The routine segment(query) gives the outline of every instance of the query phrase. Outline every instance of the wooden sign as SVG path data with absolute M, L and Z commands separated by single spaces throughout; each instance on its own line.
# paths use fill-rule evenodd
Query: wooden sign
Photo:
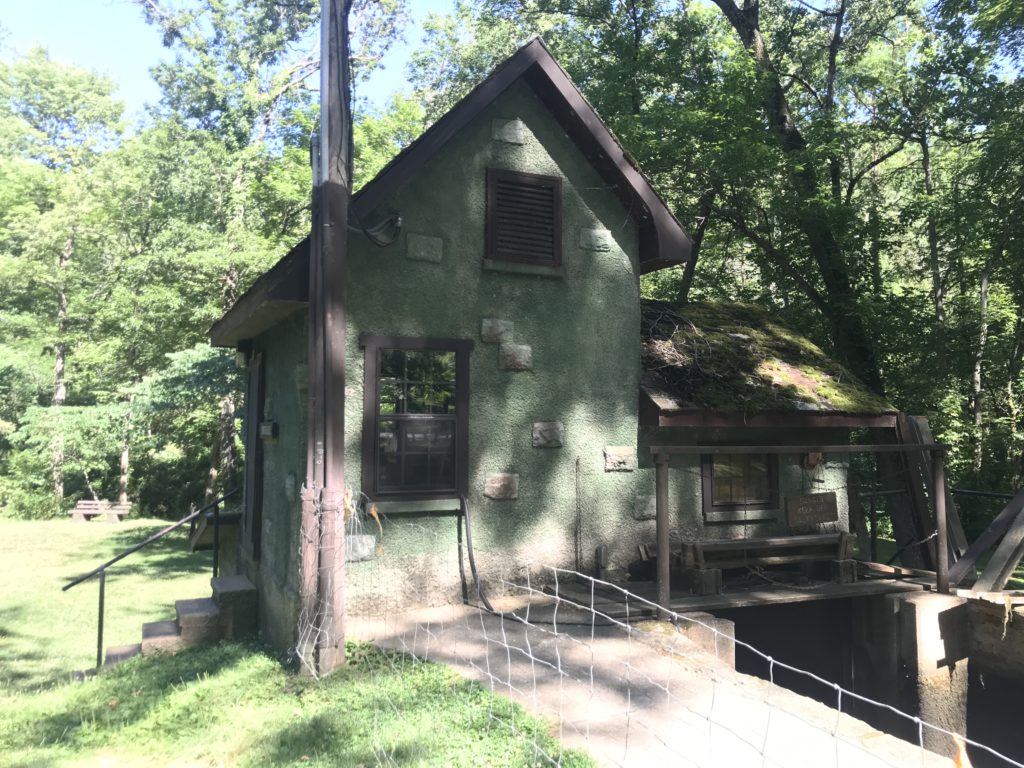
M 787 520 L 788 525 L 792 527 L 803 527 L 838 521 L 837 497 L 835 491 L 815 494 L 795 496 L 788 496 L 785 501 Z

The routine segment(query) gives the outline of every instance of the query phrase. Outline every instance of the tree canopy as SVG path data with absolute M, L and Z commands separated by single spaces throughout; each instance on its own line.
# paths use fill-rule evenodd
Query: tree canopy
M 1018 3 L 1001 0 L 708 0 L 682 4 L 648 0 L 458 0 L 450 12 L 429 15 L 408 67 L 408 88 L 372 106 L 362 97 L 355 102 L 355 180 L 362 185 L 530 35 L 540 34 L 695 238 L 692 264 L 644 277 L 644 295 L 675 304 L 724 300 L 746 302 L 800 330 L 897 408 L 930 416 L 936 436 L 952 445 L 951 470 L 957 482 L 972 487 L 1007 490 L 1024 484 L 1024 237 L 1024 45 L 1024 16 Z M 142 126 L 127 132 L 111 80 L 53 60 L 40 48 L 0 65 L 0 508 L 15 515 L 57 511 L 82 495 L 129 493 L 151 510 L 173 512 L 236 473 L 233 403 L 241 396 L 231 360 L 203 345 L 208 325 L 309 227 L 309 139 L 315 124 L 318 2 L 137 0 L 136 5 L 173 58 L 153 70 L 163 96 Z M 353 10 L 353 62 L 358 92 L 409 22 L 407 0 L 364 1 Z

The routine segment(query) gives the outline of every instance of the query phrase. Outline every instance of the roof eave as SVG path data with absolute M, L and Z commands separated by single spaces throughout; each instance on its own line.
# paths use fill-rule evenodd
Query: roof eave
M 635 167 L 618 141 L 540 39 L 536 38 L 521 48 L 392 161 L 352 199 L 351 210 L 357 220 L 365 220 L 427 161 L 502 93 L 522 78 L 559 122 L 572 140 L 617 196 L 638 226 L 640 272 L 645 273 L 688 262 L 692 248 L 691 239 L 643 174 Z
M 781 412 L 760 412 L 748 413 L 682 407 L 667 394 L 641 387 L 641 426 L 696 428 L 840 428 L 848 429 L 867 428 L 895 428 L 897 416 L 896 412 L 863 413 L 819 410 L 800 410 Z
M 211 345 L 221 347 L 235 347 L 241 341 L 252 338 L 269 329 L 296 311 L 307 306 L 309 282 L 309 238 L 305 238 L 290 250 L 282 259 L 255 282 L 209 330 Z

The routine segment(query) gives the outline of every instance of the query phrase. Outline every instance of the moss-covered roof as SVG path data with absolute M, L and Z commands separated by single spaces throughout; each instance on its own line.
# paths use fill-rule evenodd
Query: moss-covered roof
M 693 303 L 677 309 L 663 302 L 643 301 L 642 306 L 642 346 L 643 382 L 648 391 L 670 399 L 679 410 L 691 409 L 749 413 L 755 412 L 778 413 L 805 411 L 867 415 L 895 412 L 893 407 L 869 389 L 808 339 L 786 328 L 763 309 L 746 304 Z

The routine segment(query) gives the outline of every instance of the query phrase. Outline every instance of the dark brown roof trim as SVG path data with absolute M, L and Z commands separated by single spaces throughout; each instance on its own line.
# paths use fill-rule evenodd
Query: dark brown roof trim
M 688 235 L 641 172 L 632 165 L 621 145 L 539 38 L 535 38 L 520 49 L 388 164 L 378 175 L 353 197 L 351 210 L 357 220 L 367 221 L 375 208 L 383 203 L 485 108 L 521 78 L 530 86 L 605 181 L 614 191 L 639 226 L 640 270 L 645 273 L 687 261 L 690 257 L 692 243 Z
M 616 195 L 638 225 L 640 271 L 646 273 L 688 261 L 693 242 L 642 173 L 632 165 L 621 145 L 539 38 L 535 38 L 516 52 L 403 151 L 351 199 L 350 213 L 356 223 L 371 221 L 375 210 L 496 98 L 521 78 L 530 86 Z M 307 236 L 235 302 L 231 309 L 210 329 L 211 340 L 214 346 L 234 346 L 239 340 L 264 332 L 306 302 L 308 294 L 309 241 Z M 306 284 L 296 284 L 299 275 L 305 275 Z
M 255 282 L 210 329 L 211 345 L 223 347 L 235 347 L 240 340 L 252 338 L 275 325 L 293 312 L 307 305 L 309 285 L 309 237 L 294 246 L 283 258 Z
M 801 411 L 766 413 L 743 413 L 681 409 L 675 406 L 674 401 L 661 394 L 641 388 L 639 418 L 641 426 L 702 428 L 895 428 L 897 416 L 896 412 L 868 414 L 855 414 L 832 411 Z

